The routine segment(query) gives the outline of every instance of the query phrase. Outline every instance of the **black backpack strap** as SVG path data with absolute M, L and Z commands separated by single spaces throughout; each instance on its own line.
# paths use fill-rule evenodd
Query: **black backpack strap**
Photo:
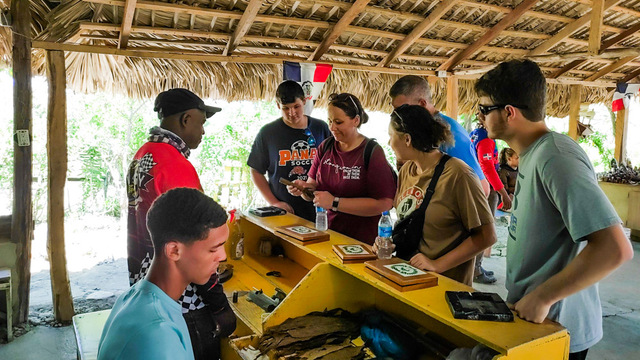
M 326 138 L 322 143 L 318 145 L 318 151 L 317 156 L 322 159 L 323 154 L 327 151 L 333 148 L 335 142 L 335 138 L 333 136 L 329 136 L 331 137 Z M 324 145 L 322 147 L 322 152 L 320 152 L 320 145 Z
M 375 148 L 378 144 L 375 139 L 371 138 L 368 138 L 365 146 L 364 153 L 364 165 L 365 169 L 368 169 L 368 166 L 370 162 L 370 159 Z
M 452 157 L 445 153 L 442 157 L 434 170 L 434 174 L 426 190 L 424 199 L 418 211 L 426 212 L 426 209 L 434 193 L 438 180 L 444 169 L 446 162 Z

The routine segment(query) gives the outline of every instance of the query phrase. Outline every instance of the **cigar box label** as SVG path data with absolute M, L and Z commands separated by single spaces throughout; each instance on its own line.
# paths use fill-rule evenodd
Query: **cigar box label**
M 302 235 L 309 234 L 315 232 L 317 232 L 317 230 L 313 229 L 303 226 L 294 226 L 292 227 L 288 227 L 287 229 L 294 232 Z
M 369 254 L 369 252 L 365 250 L 362 246 L 358 245 L 338 245 L 338 246 L 344 253 L 348 255 Z
M 384 267 L 403 277 L 407 277 L 423 275 L 427 273 L 408 264 L 402 263 L 398 263 L 396 264 L 384 265 Z

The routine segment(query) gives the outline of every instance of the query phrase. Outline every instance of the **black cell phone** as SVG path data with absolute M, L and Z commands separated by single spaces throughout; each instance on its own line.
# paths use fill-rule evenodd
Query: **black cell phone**
M 254 215 L 262 217 L 264 217 L 282 215 L 286 214 L 286 210 L 283 209 L 275 206 L 268 206 L 266 207 L 262 207 L 254 209 L 250 209 L 249 212 Z

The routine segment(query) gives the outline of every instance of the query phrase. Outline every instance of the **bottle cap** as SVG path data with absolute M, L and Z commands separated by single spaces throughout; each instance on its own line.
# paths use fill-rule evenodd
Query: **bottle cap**
M 382 213 L 383 217 L 385 215 L 389 215 L 390 214 L 389 211 L 383 211 Z
M 317 206 L 316 208 L 316 212 L 325 212 L 326 210 L 324 208 Z

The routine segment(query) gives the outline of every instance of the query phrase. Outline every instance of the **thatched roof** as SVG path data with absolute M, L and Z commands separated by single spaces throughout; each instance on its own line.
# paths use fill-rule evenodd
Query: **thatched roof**
M 151 97 L 168 87 L 179 86 L 188 87 L 203 95 L 233 100 L 246 99 L 270 99 L 281 77 L 283 60 L 329 62 L 335 67 L 322 93 L 349 91 L 359 96 L 369 109 L 390 111 L 387 90 L 397 78 L 408 73 L 432 77 L 436 107 L 444 108 L 446 99 L 446 80 L 436 75 L 459 76 L 459 112 L 471 112 L 477 101 L 473 91 L 474 79 L 495 64 L 508 59 L 528 57 L 539 63 L 549 80 L 549 115 L 565 116 L 569 109 L 569 84 L 584 84 L 583 102 L 609 102 L 616 82 L 629 80 L 638 75 L 640 34 L 640 0 L 611 0 L 604 2 L 600 31 L 590 35 L 592 5 L 598 0 L 482 1 L 460 0 L 357 0 L 353 2 L 332 0 L 191 0 L 177 1 L 155 0 L 64 0 L 60 3 L 43 0 L 31 0 L 35 73 L 44 73 L 44 49 L 66 50 L 69 87 L 83 91 L 108 90 L 136 97 Z M 10 32 L 0 27 L 0 61 L 8 61 L 10 54 Z M 0 8 L 7 7 L 9 0 L 0 0 Z M 592 46 L 601 45 L 589 53 L 590 36 Z

